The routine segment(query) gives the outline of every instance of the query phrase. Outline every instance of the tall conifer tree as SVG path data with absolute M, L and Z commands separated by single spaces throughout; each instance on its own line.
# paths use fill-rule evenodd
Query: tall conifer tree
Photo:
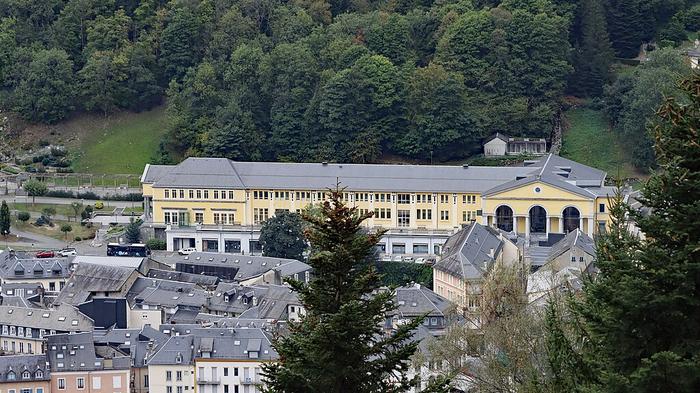
M 598 244 L 599 277 L 585 287 L 583 300 L 577 308 L 584 321 L 584 333 L 588 344 L 584 346 L 584 356 L 596 371 L 595 392 L 700 392 L 700 271 L 700 103 L 700 75 L 696 74 L 681 84 L 689 103 L 681 104 L 672 98 L 667 99 L 658 112 L 661 122 L 654 130 L 655 147 L 660 169 L 644 186 L 642 203 L 652 211 L 647 217 L 634 213 L 636 223 L 646 237 L 641 241 L 628 234 L 623 204 L 613 203 L 613 226 Z
M 598 96 L 602 94 L 603 88 L 609 78 L 609 69 L 614 56 L 607 30 L 604 10 L 600 0 L 583 0 L 580 6 L 581 37 L 575 49 L 573 61 L 575 71 L 572 75 L 570 89 L 578 94 L 586 96 Z
M 642 41 L 643 27 L 642 15 L 640 9 L 640 0 L 610 0 L 608 10 L 608 30 L 613 47 L 617 56 L 625 58 L 633 58 L 638 55 L 640 46 Z
M 267 391 L 277 393 L 404 392 L 415 383 L 405 376 L 417 344 L 410 341 L 411 332 L 421 320 L 401 326 L 392 336 L 384 335 L 381 327 L 388 312 L 394 309 L 393 291 L 379 291 L 380 277 L 374 268 L 374 248 L 383 233 L 367 233 L 360 224 L 373 213 L 359 214 L 357 209 L 346 206 L 341 200 L 342 191 L 330 192 L 330 200 L 323 203 L 320 216 L 303 215 L 310 225 L 307 236 L 314 251 L 308 262 L 314 268 L 314 279 L 307 285 L 294 280 L 289 282 L 298 294 L 306 313 L 301 322 L 290 326 L 291 335 L 275 340 L 274 346 L 280 356 L 279 362 L 263 366 Z

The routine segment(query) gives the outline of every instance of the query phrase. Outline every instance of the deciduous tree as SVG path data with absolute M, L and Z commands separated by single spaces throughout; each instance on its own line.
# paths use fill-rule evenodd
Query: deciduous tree
M 303 254 L 307 247 L 303 232 L 303 224 L 300 214 L 283 211 L 265 221 L 262 226 L 259 240 L 263 249 L 263 255 L 267 256 L 292 259 L 303 260 L 304 258 Z

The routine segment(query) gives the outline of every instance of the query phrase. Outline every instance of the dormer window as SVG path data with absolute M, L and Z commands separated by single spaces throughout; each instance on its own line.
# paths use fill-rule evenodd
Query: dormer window
M 14 381 L 16 379 L 16 375 L 14 371 L 9 371 L 7 374 L 6 379 L 10 381 Z
M 224 301 L 227 302 L 229 302 L 229 296 L 227 295 L 224 296 Z
M 182 362 L 182 357 L 181 353 L 178 353 L 176 356 L 175 361 L 177 364 L 181 364 Z
M 43 377 L 43 371 L 41 370 L 37 370 L 35 374 L 35 378 L 38 379 L 44 378 Z
M 22 374 L 22 379 L 29 379 L 31 378 L 31 374 L 30 372 L 25 370 Z

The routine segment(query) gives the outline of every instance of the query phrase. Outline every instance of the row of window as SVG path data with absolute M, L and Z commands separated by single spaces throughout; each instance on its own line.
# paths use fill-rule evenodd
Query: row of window
M 28 327 L 27 328 L 19 326 L 19 327 L 8 325 L 2 325 L 2 335 L 5 336 L 9 335 L 12 336 L 24 337 L 28 338 L 32 338 L 32 328 Z
M 214 200 L 234 200 L 234 190 L 205 190 L 164 189 L 164 199 L 189 199 L 193 200 L 210 199 L 210 194 Z M 268 200 L 273 198 L 277 200 L 290 200 L 295 197 L 296 200 L 311 200 L 315 193 L 316 200 L 322 200 L 326 197 L 324 192 L 315 192 L 303 191 L 299 192 L 281 191 L 256 191 L 252 191 L 254 200 Z M 353 201 L 368 202 L 393 202 L 392 194 L 388 193 L 350 193 L 346 192 L 341 194 L 341 200 L 346 201 Z M 432 203 L 433 194 L 415 194 L 415 203 Z M 411 203 L 411 198 L 413 194 L 407 193 L 398 193 L 396 201 L 400 204 L 407 204 Z M 476 195 L 462 195 L 462 202 L 465 204 L 476 204 Z M 440 203 L 450 203 L 450 194 L 440 194 Z M 452 194 L 454 202 L 456 203 L 456 194 Z
M 85 377 L 76 377 L 75 382 L 75 387 L 80 390 L 85 389 L 86 385 L 86 381 Z M 112 388 L 118 389 L 122 388 L 122 380 L 121 376 L 112 376 Z M 92 389 L 101 389 L 102 377 L 98 376 L 92 376 Z M 59 390 L 64 390 L 68 387 L 67 383 L 66 378 L 57 378 L 57 386 Z
M 28 370 L 23 371 L 21 374 L 21 380 L 27 380 L 32 379 L 33 376 L 35 380 L 36 379 L 40 379 L 44 378 L 44 373 L 42 369 L 37 369 L 33 374 Z M 15 371 L 11 370 L 6 373 L 5 379 L 8 381 L 13 381 L 17 380 L 17 375 Z M 43 388 L 38 388 L 36 393 L 43 393 Z M 20 393 L 25 393 L 25 390 L 27 390 L 31 393 L 31 389 L 22 389 Z M 8 390 L 8 393 L 15 391 L 13 390 Z
M 2 344 L 3 351 L 15 353 L 21 353 L 34 354 L 33 347 L 32 343 L 26 343 L 26 353 L 25 350 L 25 343 L 21 342 L 17 343 L 14 341 L 3 340 L 3 346 Z

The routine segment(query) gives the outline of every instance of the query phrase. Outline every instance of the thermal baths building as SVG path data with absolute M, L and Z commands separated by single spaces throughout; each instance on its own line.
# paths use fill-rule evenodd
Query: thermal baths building
M 605 186 L 605 172 L 551 154 L 517 167 L 391 165 L 358 164 L 238 162 L 222 158 L 189 158 L 176 165 L 146 165 L 141 180 L 143 189 L 146 221 L 158 236 L 166 239 L 168 251 L 190 246 L 202 251 L 251 254 L 261 252 L 258 240 L 261 223 L 279 211 L 299 211 L 308 205 L 325 201 L 327 189 L 341 185 L 345 202 L 363 211 L 374 211 L 375 215 L 366 221 L 367 226 L 385 228 L 387 232 L 380 245 L 381 251 L 388 254 L 438 254 L 444 241 L 462 226 L 474 221 L 528 237 L 532 234 L 566 233 L 577 228 L 592 236 L 609 222 L 607 198 L 615 189 Z

